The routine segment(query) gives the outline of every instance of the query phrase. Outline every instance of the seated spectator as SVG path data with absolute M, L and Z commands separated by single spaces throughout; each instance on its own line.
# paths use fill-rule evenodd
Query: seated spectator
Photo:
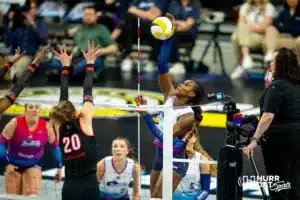
M 300 5 L 299 0 L 285 0 L 284 7 L 283 11 L 280 12 L 278 16 L 274 21 L 274 26 L 269 27 L 266 32 L 266 37 L 265 42 L 267 53 L 265 59 L 266 62 L 271 62 L 273 53 L 277 50 L 284 47 L 294 50 L 297 55 L 299 62 L 300 60 Z
M 254 50 L 261 49 L 263 44 L 265 33 L 267 29 L 272 23 L 274 17 L 276 13 L 273 5 L 267 0 L 249 0 L 241 6 L 239 13 L 239 17 L 237 29 L 236 29 L 231 38 L 234 48 L 234 53 L 236 57 L 237 62 L 237 66 L 233 73 L 231 74 L 231 78 L 234 79 L 240 78 L 244 73 L 245 69 L 249 69 L 253 67 L 253 61 L 250 55 L 250 50 Z
M 119 19 L 119 16 L 117 15 L 119 4 L 119 2 L 115 0 L 94 0 L 95 2 L 95 7 L 98 12 L 98 22 L 104 25 L 112 32 L 116 26 Z
M 8 28 L 5 37 L 5 45 L 11 48 L 10 55 L 14 55 L 15 49 L 20 47 L 22 51 L 26 51 L 25 55 L 14 65 L 16 65 L 10 72 L 11 78 L 19 78 L 27 68 L 31 61 L 33 57 L 36 53 L 40 45 L 47 44 L 48 40 L 48 29 L 46 24 L 42 20 L 38 20 L 36 17 L 37 14 L 36 9 L 37 6 L 35 2 L 29 2 L 25 6 L 21 8 L 13 14 L 9 20 Z
M 198 26 L 197 21 L 199 21 L 200 15 L 200 3 L 195 0 L 173 0 L 167 12 L 173 15 L 175 19 L 175 23 L 177 27 L 177 31 L 175 35 L 172 50 L 170 56 L 170 62 L 175 63 L 169 71 L 173 74 L 183 74 L 186 72 L 184 64 L 179 60 L 178 49 L 178 45 L 183 42 L 191 43 L 194 44 L 196 39 Z
M 83 20 L 83 24 L 81 27 L 77 27 L 73 34 L 75 34 L 73 40 L 75 52 L 74 53 L 75 63 L 72 65 L 74 66 L 73 73 L 74 76 L 80 75 L 84 72 L 86 64 L 86 60 L 82 57 L 81 50 L 87 48 L 88 41 L 94 41 L 96 46 L 99 45 L 101 46 L 103 51 L 101 57 L 97 57 L 95 64 L 95 70 L 99 73 L 104 67 L 104 62 L 105 56 L 114 54 L 117 52 L 118 48 L 114 40 L 111 39 L 109 29 L 105 26 L 97 23 L 97 13 L 95 7 L 87 7 L 84 9 Z M 59 60 L 53 59 L 49 67 L 51 67 L 60 70 L 62 66 Z
M 134 0 L 129 0 L 125 1 L 121 0 L 116 0 L 116 3 L 118 6 L 116 14 L 118 18 L 118 23 L 117 21 L 116 25 L 112 31 L 111 35 L 112 39 L 117 40 L 118 37 L 120 36 L 121 32 L 118 26 L 120 24 L 124 24 L 124 19 L 125 21 L 127 11 L 129 7 L 133 1 Z M 110 0 L 106 0 L 108 1 Z
M 121 71 L 131 71 L 133 64 L 130 54 L 132 51 L 133 40 L 137 42 L 137 22 L 138 16 L 141 20 L 140 23 L 141 39 L 142 41 L 146 38 L 150 45 L 151 43 L 152 50 L 150 53 L 150 62 L 148 62 L 143 71 L 149 72 L 154 71 L 159 52 L 160 41 L 156 39 L 152 36 L 150 31 L 151 23 L 154 19 L 164 14 L 167 10 L 170 0 L 134 0 L 131 5 L 130 5 L 125 17 L 120 23 L 117 29 L 114 30 L 113 37 L 119 39 L 119 43 L 123 45 L 124 50 L 123 55 L 124 59 L 121 66 Z M 117 38 L 121 35 L 121 38 Z
M 4 36 L 7 33 L 10 21 L 14 20 L 13 19 L 13 18 L 15 11 L 19 10 L 20 9 L 20 5 L 16 3 L 12 3 L 10 6 L 10 7 L 7 11 L 4 17 L 3 18 L 3 28 L 4 32 L 3 30 Z

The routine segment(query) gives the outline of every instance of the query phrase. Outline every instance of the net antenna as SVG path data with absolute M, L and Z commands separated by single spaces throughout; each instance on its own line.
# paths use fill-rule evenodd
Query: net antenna
M 138 100 L 138 104 L 139 106 L 141 102 L 140 95 L 141 95 L 140 92 L 140 18 L 138 18 L 137 22 L 138 40 L 138 52 L 137 50 L 138 56 L 138 65 L 137 86 Z M 140 137 L 140 121 L 141 117 L 139 112 L 138 114 L 138 131 L 137 129 L 138 137 L 138 164 L 139 162 L 141 166 L 140 151 L 140 146 L 141 142 Z M 141 173 L 139 173 L 139 191 L 141 191 Z

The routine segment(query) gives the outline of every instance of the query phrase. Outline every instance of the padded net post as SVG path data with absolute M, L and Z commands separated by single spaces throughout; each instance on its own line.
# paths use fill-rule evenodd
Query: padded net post
M 162 190 L 163 190 L 162 196 L 164 200 L 171 200 L 173 191 L 172 187 L 173 183 L 173 115 L 172 108 L 165 108 L 164 111 L 164 116 L 163 131 L 164 129 L 163 138 L 163 186 Z

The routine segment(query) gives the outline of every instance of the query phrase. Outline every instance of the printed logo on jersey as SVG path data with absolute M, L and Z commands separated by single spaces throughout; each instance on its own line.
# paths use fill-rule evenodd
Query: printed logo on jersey
M 22 140 L 24 141 L 21 141 L 21 146 L 24 147 L 40 147 L 41 143 L 40 141 L 36 141 L 34 140 L 30 141 L 26 140 Z

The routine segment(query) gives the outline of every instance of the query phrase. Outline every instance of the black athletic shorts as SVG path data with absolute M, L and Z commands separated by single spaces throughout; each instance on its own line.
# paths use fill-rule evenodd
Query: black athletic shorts
M 62 192 L 62 200 L 99 200 L 100 198 L 100 194 L 99 185 L 98 181 L 96 177 L 96 173 L 95 173 L 82 177 L 74 179 L 66 179 L 63 185 Z

